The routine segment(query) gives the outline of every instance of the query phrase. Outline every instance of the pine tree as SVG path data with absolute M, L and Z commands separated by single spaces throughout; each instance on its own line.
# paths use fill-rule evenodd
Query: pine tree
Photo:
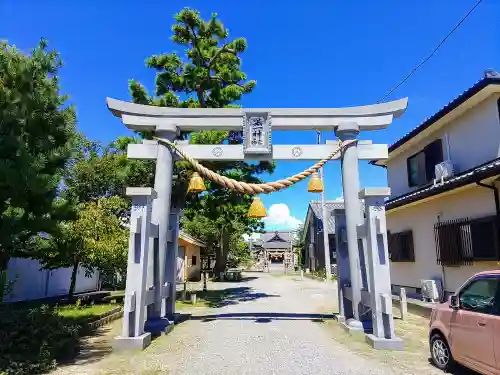
M 42 39 L 38 46 L 29 54 L 24 54 L 14 46 L 9 45 L 5 42 L 0 42 L 0 224 L 0 288 L 5 281 L 7 264 L 11 257 L 29 257 L 32 243 L 41 233 L 53 231 L 58 222 L 67 212 L 68 207 L 57 200 L 57 195 L 65 165 L 70 155 L 72 140 L 74 136 L 75 113 L 72 107 L 65 105 L 66 97 L 60 93 L 57 73 L 62 64 L 56 52 L 48 51 L 46 42 Z
M 152 56 L 146 60 L 146 67 L 157 70 L 155 95 L 150 95 L 142 84 L 134 80 L 128 82 L 132 98 L 135 103 L 159 106 L 187 108 L 213 108 L 236 107 L 235 103 L 255 88 L 256 81 L 247 79 L 246 74 L 241 71 L 241 55 L 246 49 L 247 45 L 244 38 L 238 38 L 230 41 L 228 31 L 214 13 L 209 20 L 203 20 L 198 11 L 186 8 L 175 15 L 176 22 L 172 27 L 173 34 L 172 41 L 186 48 L 186 55 L 184 59 L 176 53 L 171 53 Z M 236 228 L 242 233 L 264 228 L 260 220 L 248 219 L 245 214 L 251 202 L 251 197 L 229 191 L 211 183 L 207 183 L 208 194 L 187 201 L 186 220 L 194 219 L 197 211 L 218 224 L 220 241 L 217 251 L 216 272 L 221 272 L 225 269 L 229 252 L 229 238 Z M 272 172 L 274 165 L 267 162 L 252 164 L 241 162 L 212 162 L 204 165 L 218 172 L 246 182 L 262 182 L 255 176 L 264 172 Z M 241 132 L 203 131 L 191 135 L 190 143 L 207 144 L 227 142 L 234 144 L 241 143 Z M 185 193 L 191 172 L 186 162 L 177 162 L 173 173 L 178 177 L 174 180 L 172 204 L 179 206 L 184 205 Z M 143 134 L 146 138 L 151 134 Z

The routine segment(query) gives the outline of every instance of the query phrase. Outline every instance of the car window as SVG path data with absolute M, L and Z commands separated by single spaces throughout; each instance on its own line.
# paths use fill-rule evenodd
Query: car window
M 463 309 L 480 313 L 489 314 L 498 314 L 498 302 L 496 297 L 499 284 L 498 278 L 482 278 L 472 282 L 461 291 L 459 295 L 460 307 Z

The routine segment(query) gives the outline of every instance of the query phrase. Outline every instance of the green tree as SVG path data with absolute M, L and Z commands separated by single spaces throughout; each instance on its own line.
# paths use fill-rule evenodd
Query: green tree
M 303 255 L 305 251 L 305 233 L 306 229 L 303 224 L 298 227 L 298 228 L 293 241 L 293 245 L 294 251 L 298 256 L 298 265 L 301 266 L 302 264 L 303 259 Z
M 89 247 L 88 243 L 80 241 L 82 225 L 91 222 L 81 221 L 87 217 L 89 212 L 95 213 L 102 224 L 109 222 L 117 223 L 128 220 L 131 203 L 130 199 L 125 196 L 126 186 L 152 186 L 154 174 L 154 163 L 128 159 L 126 154 L 127 144 L 138 141 L 132 137 L 120 137 L 104 147 L 100 142 L 89 141 L 83 134 L 79 134 L 75 142 L 72 157 L 64 174 L 64 189 L 61 193 L 62 197 L 78 207 L 80 217 L 77 222 L 67 222 L 62 225 L 59 231 L 53 234 L 51 245 L 44 248 L 45 251 L 38 252 L 38 257 L 47 268 L 54 268 L 67 266 L 73 268 L 72 287 L 74 287 L 75 273 L 79 264 L 100 270 L 102 279 L 106 281 L 115 281 L 118 273 L 122 280 L 126 273 L 126 254 L 128 247 L 127 242 L 117 242 L 122 246 L 109 246 L 109 241 L 113 243 L 116 233 L 126 233 L 123 229 L 115 233 L 103 232 L 99 235 L 99 240 Z M 101 250 L 103 257 L 94 257 L 100 253 L 94 250 L 101 245 L 107 246 Z M 110 210 L 106 207 L 113 204 L 118 205 L 116 210 Z M 104 211 L 96 211 L 96 204 L 106 209 Z M 102 216 L 104 212 L 108 216 Z
M 80 134 L 74 146 L 73 155 L 64 176 L 64 182 L 65 188 L 62 194 L 68 200 L 78 203 L 87 202 L 101 197 L 118 196 L 125 198 L 126 186 L 152 186 L 154 182 L 154 163 L 150 161 L 128 159 L 126 152 L 128 144 L 137 142 L 138 138 L 130 137 L 120 137 L 104 147 L 98 142 L 88 140 L 84 135 Z
M 187 108 L 212 108 L 235 107 L 235 103 L 254 89 L 256 81 L 247 79 L 246 74 L 241 71 L 241 55 L 246 49 L 246 39 L 238 38 L 230 41 L 228 31 L 218 19 L 216 13 L 208 20 L 203 20 L 198 11 L 187 8 L 175 15 L 176 22 L 172 27 L 173 34 L 172 41 L 184 47 L 186 55 L 184 59 L 176 53 L 171 53 L 152 56 L 146 60 L 146 66 L 156 71 L 156 87 L 154 95 L 150 95 L 142 84 L 134 80 L 128 82 L 132 98 L 135 103 L 159 106 Z M 220 273 L 225 268 L 229 252 L 231 234 L 238 230 L 243 233 L 263 226 L 261 221 L 247 219 L 246 214 L 251 202 L 251 197 L 230 192 L 208 182 L 208 192 L 200 197 L 187 200 L 187 215 L 182 225 L 187 226 L 188 220 L 198 220 L 201 215 L 218 224 L 217 269 Z M 256 175 L 265 172 L 272 172 L 274 166 L 267 162 L 253 164 L 242 162 L 212 162 L 204 165 L 222 174 L 247 182 L 260 182 Z M 200 144 L 241 143 L 241 132 L 202 131 L 190 135 L 190 143 Z M 177 162 L 174 169 L 175 178 L 173 187 L 172 204 L 183 207 L 186 196 L 185 191 L 191 172 L 189 166 L 184 162 Z M 203 232 L 191 233 L 202 238 Z M 143 133 L 142 137 L 148 137 L 152 134 Z
M 172 27 L 173 34 L 172 41 L 186 48 L 186 60 L 183 60 L 176 52 L 152 56 L 146 60 L 147 67 L 157 70 L 155 96 L 150 96 L 142 85 L 134 80 L 130 81 L 130 88 L 133 99 L 136 103 L 169 107 L 178 107 L 187 108 L 196 107 L 219 108 L 227 107 L 241 98 L 243 94 L 250 93 L 257 82 L 253 80 L 247 81 L 246 75 L 241 70 L 241 63 L 240 54 L 244 52 L 247 46 L 244 38 L 238 38 L 228 42 L 229 32 L 217 18 L 217 14 L 213 13 L 208 21 L 203 20 L 198 11 L 186 8 L 175 15 L 176 22 Z
M 41 239 L 38 248 L 40 253 L 38 256 L 44 269 L 53 269 L 69 266 L 72 270 L 68 295 L 72 297 L 74 293 L 78 268 L 83 265 L 90 274 L 97 270 L 107 274 L 111 274 L 119 272 L 123 274 L 126 270 L 128 233 L 122 219 L 128 208 L 128 202 L 116 195 L 109 198 L 104 197 L 84 203 L 78 204 L 78 218 L 73 221 L 65 221 L 60 223 L 56 232 L 46 238 Z
M 65 165 L 70 155 L 72 139 L 74 135 L 75 114 L 72 107 L 65 105 L 66 97 L 60 93 L 57 73 L 62 64 L 57 53 L 47 49 L 47 43 L 43 39 L 29 55 L 4 42 L 0 42 L 0 215 L 0 285 L 5 284 L 7 263 L 11 257 L 31 257 L 32 243 L 40 233 L 53 231 L 60 218 L 65 218 L 68 213 L 68 207 L 63 204 L 55 204 L 58 190 Z

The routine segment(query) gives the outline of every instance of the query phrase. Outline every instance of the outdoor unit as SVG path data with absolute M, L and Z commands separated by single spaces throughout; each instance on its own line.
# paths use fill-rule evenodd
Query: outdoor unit
M 434 184 L 439 183 L 437 182 L 443 183 L 444 179 L 446 179 L 453 176 L 454 172 L 453 167 L 451 160 L 446 160 L 436 165 L 435 166 L 435 175 Z
M 425 302 L 426 301 L 430 300 L 432 302 L 436 302 L 440 300 L 440 294 L 436 281 L 437 280 L 421 280 L 421 290 L 422 298 Z

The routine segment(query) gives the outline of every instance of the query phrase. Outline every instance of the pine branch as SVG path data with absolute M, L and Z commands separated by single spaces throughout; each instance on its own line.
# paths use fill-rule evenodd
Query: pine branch
M 233 54 L 234 56 L 238 56 L 237 55 L 236 51 L 227 48 L 229 44 L 225 44 L 225 45 L 221 47 L 211 59 L 209 62 L 208 66 L 209 70 L 213 65 L 217 59 L 223 52 L 227 52 Z

